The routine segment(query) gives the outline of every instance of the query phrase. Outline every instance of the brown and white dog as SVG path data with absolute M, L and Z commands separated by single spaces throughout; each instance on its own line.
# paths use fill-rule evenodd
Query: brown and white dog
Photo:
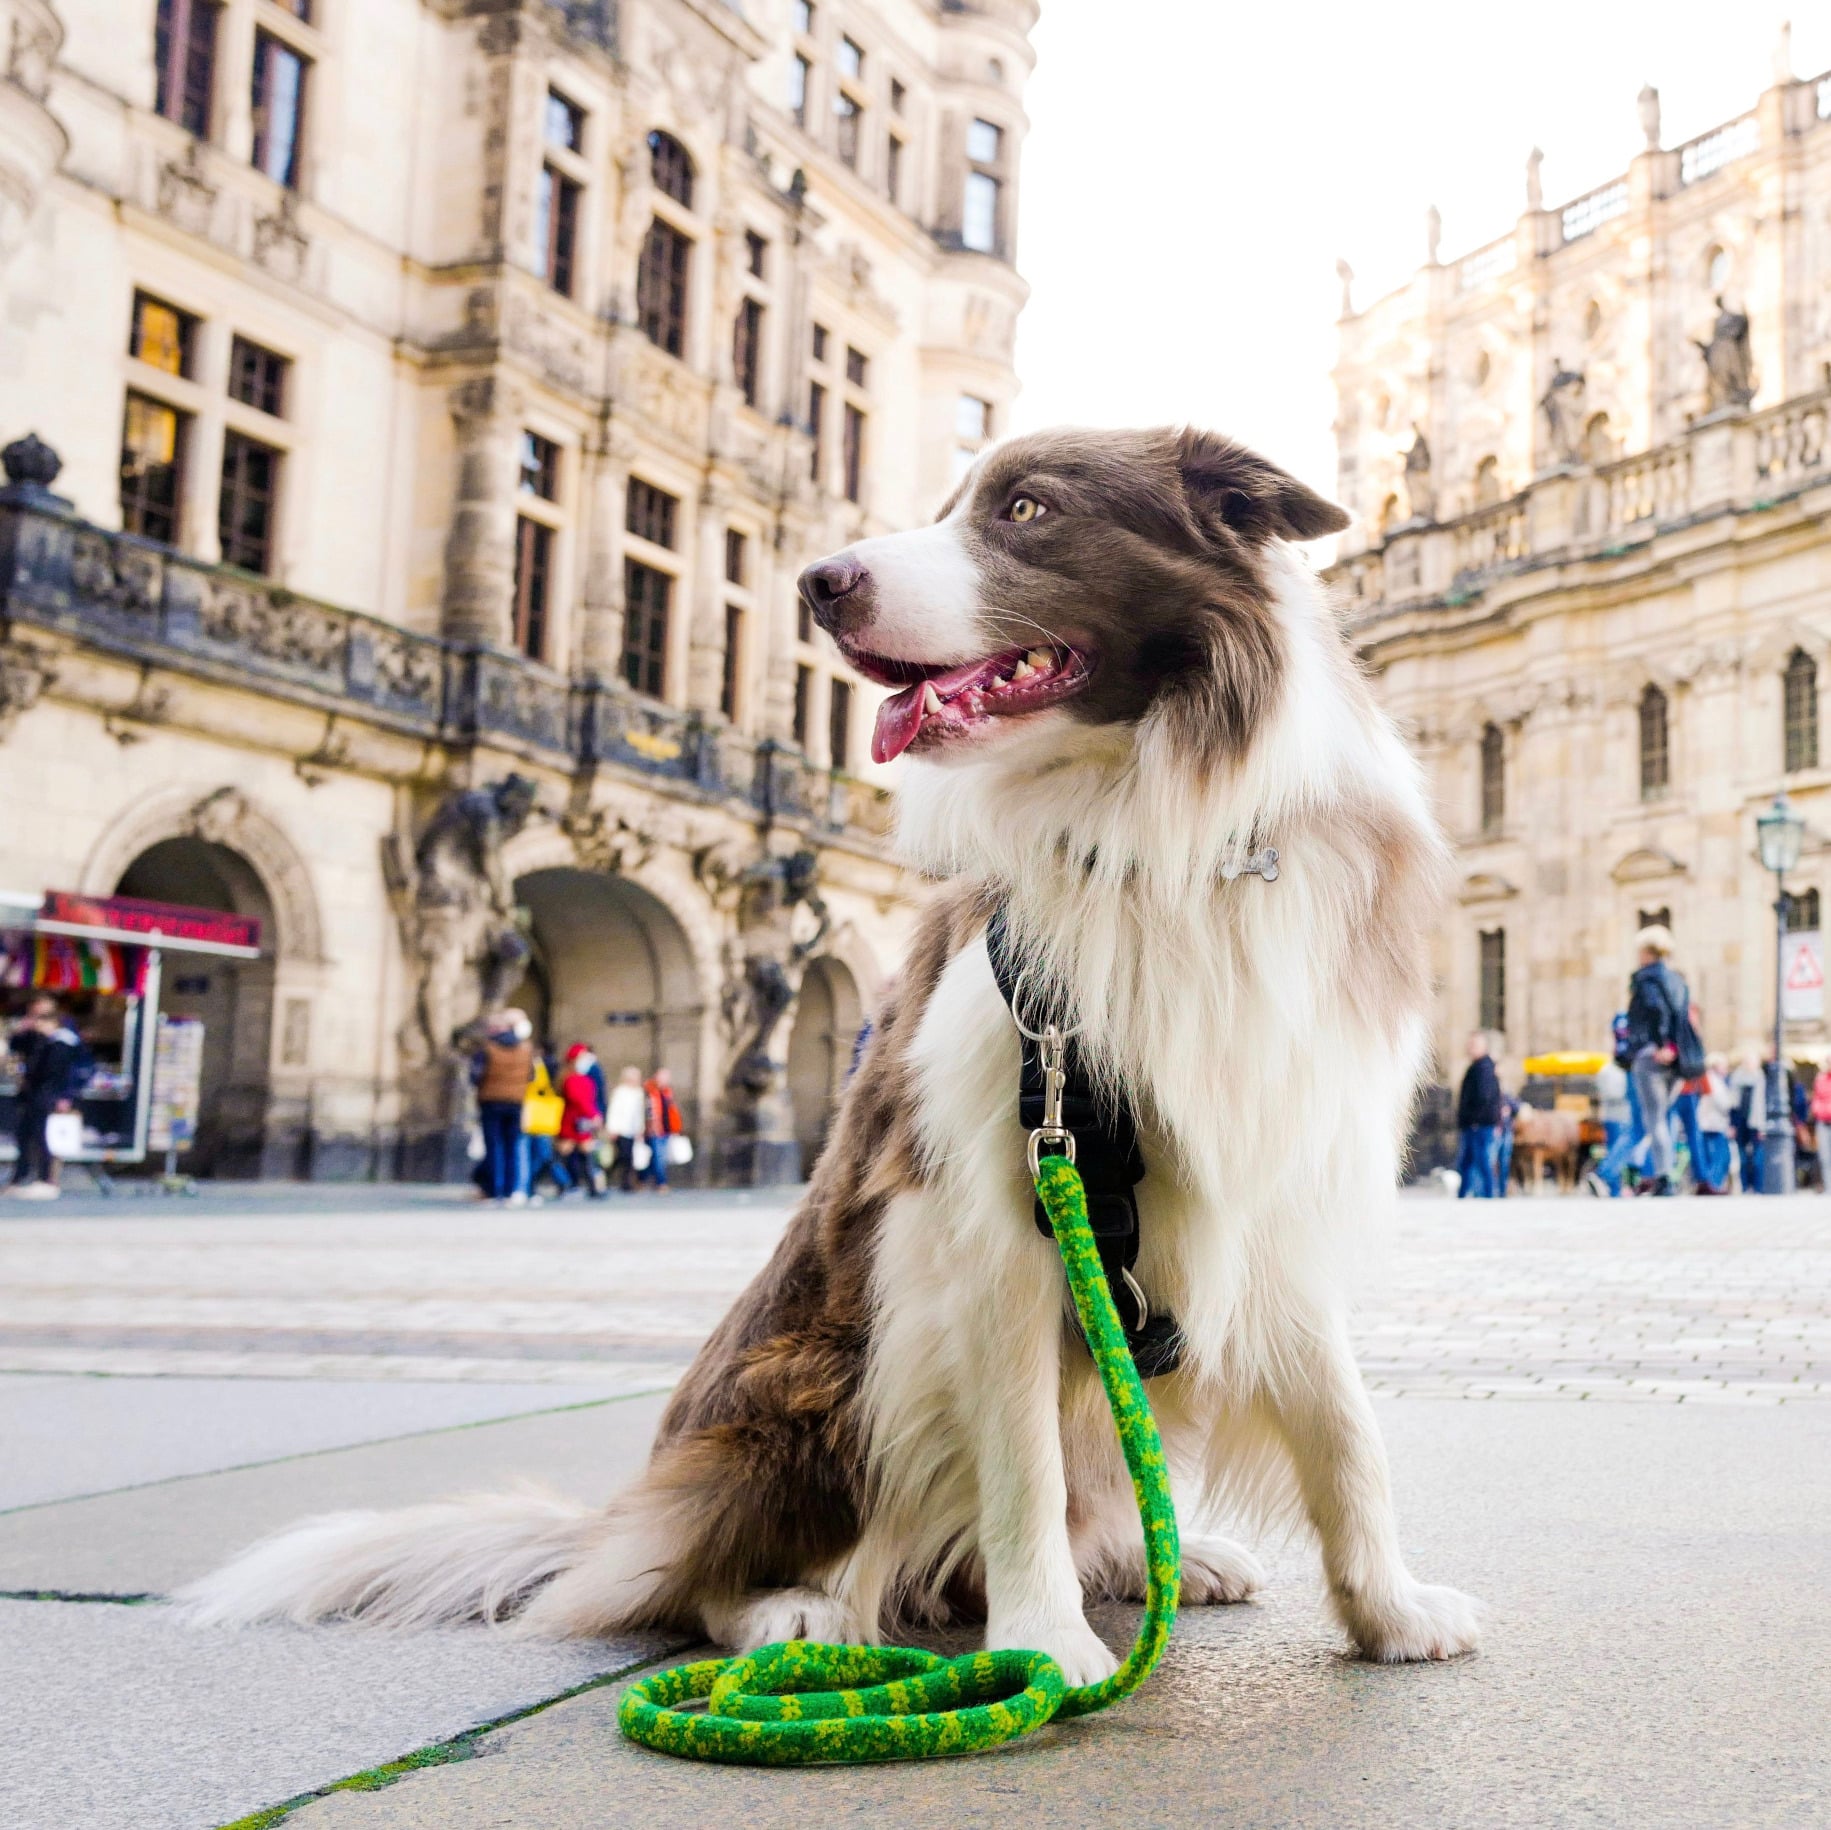
M 949 881 L 930 906 L 799 1210 L 770 1262 L 705 1346 L 670 1403 L 644 1480 L 601 1512 L 525 1495 L 317 1519 L 252 1549 L 187 1595 L 201 1620 L 361 1618 L 396 1624 L 512 1619 L 531 1633 L 586 1636 L 663 1623 L 739 1647 L 795 1636 L 852 1641 L 982 1608 L 989 1646 L 1047 1649 L 1079 1685 L 1116 1664 L 1083 1615 L 1087 1601 L 1143 1593 L 1139 1523 L 1096 1377 L 1067 1320 L 1060 1262 L 1034 1226 L 1016 1100 L 1020 1045 L 982 940 L 997 902 L 1034 972 L 1080 1016 L 1085 1059 L 1135 1111 L 1146 1162 L 1138 1275 L 1153 1307 L 1180 1319 L 1184 1361 L 1151 1389 L 1181 1493 L 1186 1602 L 1238 1601 L 1261 1580 L 1248 1552 L 1201 1529 L 1222 1507 L 1299 1501 L 1318 1537 L 1336 1612 L 1362 1655 L 1383 1661 L 1451 1657 L 1476 1641 L 1475 1604 L 1410 1576 L 1399 1553 L 1382 1441 L 1349 1348 L 1344 1287 L 1356 1238 L 1389 1207 L 1424 1045 L 1425 949 L 1445 859 L 1411 759 L 1366 689 L 1315 577 L 1286 545 L 1340 529 L 1342 513 L 1242 446 L 1203 433 L 1062 431 L 1012 440 L 983 456 L 932 527 L 860 542 L 802 575 L 811 609 L 860 672 L 899 689 L 879 714 L 874 751 L 915 757 L 902 797 L 902 841 L 916 864 Z M 1240 870 L 1266 844 L 1280 853 L 1275 884 Z

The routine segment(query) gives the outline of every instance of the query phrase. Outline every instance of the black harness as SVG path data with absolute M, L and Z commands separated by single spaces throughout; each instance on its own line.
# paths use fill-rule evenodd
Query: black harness
M 1026 1131 L 1070 1135 L 1072 1158 L 1085 1186 L 1088 1214 L 1105 1275 L 1138 1372 L 1147 1379 L 1174 1371 L 1182 1358 L 1182 1335 L 1173 1317 L 1153 1312 L 1133 1273 L 1142 1240 L 1135 1188 L 1146 1174 L 1133 1113 L 1125 1102 L 1100 1098 L 1071 1033 L 1063 1048 L 1059 1115 L 1050 1114 L 1043 1045 L 1029 1029 L 1015 999 L 1021 964 L 1009 935 L 1002 904 L 988 923 L 986 944 L 995 980 L 1018 1025 L 1022 1044 L 1018 1115 Z M 1034 1205 L 1035 1224 L 1046 1238 L 1054 1235 L 1040 1199 Z M 1069 1154 L 1043 1143 L 1043 1154 Z

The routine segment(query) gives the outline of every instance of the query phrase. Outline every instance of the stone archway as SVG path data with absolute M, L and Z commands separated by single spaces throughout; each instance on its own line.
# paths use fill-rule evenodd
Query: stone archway
M 829 953 L 810 961 L 803 979 L 788 1048 L 788 1080 L 804 1174 L 810 1172 L 828 1134 L 836 1104 L 850 1070 L 853 1050 L 863 1019 L 863 1005 L 856 979 L 846 965 Z
M 700 1055 L 705 1013 L 700 978 L 686 933 L 659 898 L 627 879 L 566 865 L 532 870 L 514 880 L 515 898 L 531 917 L 533 950 L 526 976 L 510 1000 L 528 1011 L 540 1041 L 560 1055 L 575 1041 L 591 1046 L 611 1081 L 625 1065 L 635 1065 L 646 1075 L 661 1066 L 670 1069 L 688 1128 L 699 1130 Z
M 260 872 L 237 849 L 194 834 L 156 839 L 129 862 L 111 887 L 114 893 L 252 916 L 261 921 L 261 958 L 236 960 L 180 953 L 164 955 L 160 1003 L 165 1015 L 199 1019 L 204 1025 L 203 1077 L 198 1132 L 184 1164 L 192 1174 L 230 1178 L 251 1178 L 264 1172 L 270 1099 L 276 961 L 283 940 L 273 901 Z

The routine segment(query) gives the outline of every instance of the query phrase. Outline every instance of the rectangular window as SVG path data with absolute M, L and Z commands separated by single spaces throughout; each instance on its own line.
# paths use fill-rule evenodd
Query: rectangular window
M 543 132 L 546 144 L 576 154 L 582 151 L 584 111 L 559 93 L 549 89 L 543 119 Z
M 669 575 L 632 559 L 625 564 L 625 624 L 622 672 L 626 682 L 633 690 L 659 699 L 665 695 L 669 616 L 673 581 Z
M 811 0 L 793 0 L 792 10 L 794 27 L 797 32 L 805 36 L 813 35 L 815 10 Z
M 814 638 L 814 627 L 810 605 L 805 598 L 797 596 L 796 606 L 797 612 L 797 639 L 804 644 L 811 644 Z
M 829 686 L 829 766 L 836 771 L 846 771 L 850 766 L 851 740 L 852 690 L 849 682 L 834 677 Z
M 726 719 L 736 722 L 738 714 L 744 612 L 740 606 L 728 604 L 725 609 L 725 639 L 721 683 L 720 708 Z
M 219 513 L 219 539 L 222 562 L 252 572 L 268 575 L 273 567 L 273 549 L 281 452 L 231 429 L 225 433 Z
M 747 584 L 748 564 L 748 538 L 742 531 L 728 527 L 726 535 L 725 562 L 725 576 L 727 581 L 741 587 Z
M 746 298 L 740 305 L 734 325 L 733 342 L 733 375 L 746 403 L 753 408 L 758 406 L 763 313 L 763 306 L 756 299 Z
M 850 168 L 856 169 L 859 149 L 861 108 L 853 99 L 842 92 L 834 97 L 834 111 L 836 118 L 836 151 L 841 161 Z
M 133 357 L 169 375 L 191 377 L 197 318 L 142 292 L 134 296 L 129 352 Z
M 824 430 L 826 389 L 821 383 L 815 382 L 809 384 L 807 422 L 807 430 L 812 442 L 810 462 L 810 477 L 817 483 L 821 481 L 824 467 Z
M 753 231 L 747 231 L 745 236 L 746 252 L 746 269 L 754 278 L 766 279 L 766 261 L 768 244 L 765 238 Z
M 822 363 L 826 361 L 829 337 L 829 333 L 826 327 L 818 323 L 813 323 L 811 333 L 811 351 L 813 361 Z
M 897 204 L 902 203 L 902 190 L 904 143 L 898 135 L 892 134 L 887 137 L 885 171 L 885 190 L 890 202 Z
M 788 97 L 790 114 L 796 125 L 804 130 L 807 126 L 811 67 L 807 58 L 798 54 L 791 59 Z
M 552 571 L 553 530 L 529 517 L 517 518 L 513 639 L 516 649 L 536 661 L 546 661 Z
M 851 37 L 842 35 L 835 54 L 835 61 L 842 74 L 853 79 L 862 79 L 864 63 L 864 51 Z
M 166 405 L 129 392 L 126 400 L 120 465 L 122 528 L 127 532 L 169 545 L 178 540 L 184 475 L 184 461 L 189 429 L 189 418 Z
M 252 98 L 254 132 L 252 164 L 277 183 L 290 188 L 297 187 L 303 128 L 307 61 L 288 45 L 264 32 L 256 32 L 253 67 Z
M 795 675 L 792 721 L 792 736 L 794 744 L 805 752 L 807 746 L 810 721 L 813 671 L 808 665 L 798 663 Z
M 216 40 L 220 10 L 213 0 L 158 0 L 155 25 L 156 111 L 195 135 L 207 138 L 212 125 Z
M 971 444 L 984 441 L 989 435 L 991 409 L 989 403 L 980 398 L 968 395 L 959 395 L 956 404 L 955 435 L 961 442 Z
M 1505 930 L 1479 932 L 1479 1010 L 1477 1027 L 1501 1034 L 1506 1028 Z
M 1002 130 L 997 126 L 982 119 L 975 119 L 969 127 L 967 141 L 968 158 L 975 164 L 991 165 L 998 163 L 1001 154 Z
M 847 500 L 856 503 L 862 501 L 862 483 L 865 454 L 866 415 L 863 410 L 848 402 L 844 406 L 843 425 L 843 453 L 844 493 Z
M 523 492 L 551 502 L 557 499 L 559 448 L 556 443 L 525 429 L 522 435 L 519 468 L 519 488 Z
M 1787 893 L 1784 897 L 1783 921 L 1786 933 L 1820 931 L 1820 893 L 1816 888 L 1799 893 Z
M 578 215 L 581 186 L 549 166 L 542 166 L 536 209 L 535 248 L 543 276 L 553 289 L 569 297 L 573 290 Z
M 626 531 L 664 548 L 672 549 L 675 543 L 677 498 L 637 477 L 631 476 L 628 483 L 626 502 Z
M 891 110 L 899 116 L 904 113 L 907 99 L 907 90 L 905 84 L 893 77 L 889 89 L 889 99 Z
M 866 356 L 855 348 L 848 346 L 846 357 L 846 380 L 855 387 L 863 388 L 867 386 L 868 360 Z
M 638 320 L 645 337 L 669 354 L 678 357 L 683 354 L 691 239 L 658 218 L 652 221 L 644 244 L 638 272 L 637 299 Z
M 965 182 L 962 236 L 963 245 L 970 250 L 991 254 L 997 252 L 1000 185 L 997 179 L 980 172 L 969 172 Z
M 291 364 L 288 359 L 237 334 L 232 341 L 229 386 L 230 396 L 245 405 L 275 417 L 284 416 L 287 379 Z

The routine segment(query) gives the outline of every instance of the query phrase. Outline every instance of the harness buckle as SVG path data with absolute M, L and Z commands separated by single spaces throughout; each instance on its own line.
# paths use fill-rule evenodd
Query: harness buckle
M 1051 1152 L 1065 1157 L 1071 1166 L 1075 1161 L 1075 1138 L 1063 1123 L 1063 1104 L 1067 1079 L 1066 1068 L 1067 1038 L 1057 1024 L 1049 1023 L 1037 1039 L 1044 1085 L 1042 1122 L 1029 1136 L 1028 1159 L 1033 1181 L 1039 1176 L 1042 1146 L 1047 1139 L 1065 1147 Z

